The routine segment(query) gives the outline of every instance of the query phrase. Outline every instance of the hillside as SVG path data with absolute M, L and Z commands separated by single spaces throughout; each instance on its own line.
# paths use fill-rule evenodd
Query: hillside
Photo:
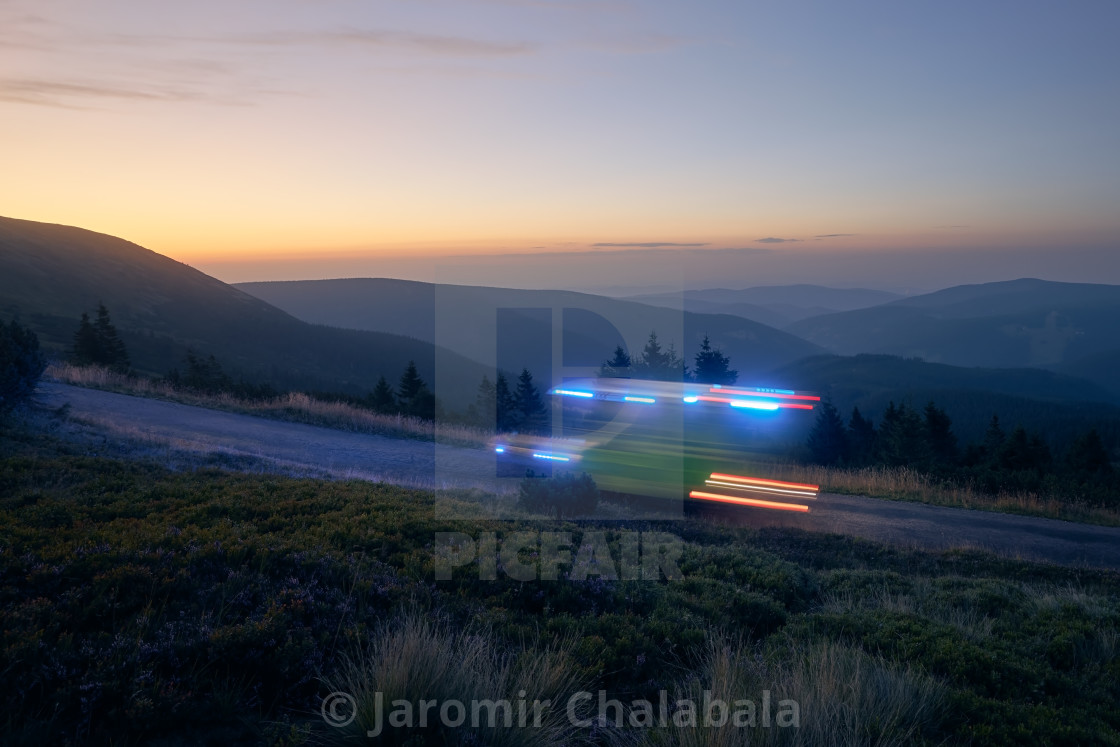
M 651 330 L 656 330 L 664 346 L 672 342 L 689 364 L 705 334 L 731 358 L 732 366 L 747 377 L 822 351 L 817 347 L 785 332 L 729 314 L 698 314 L 575 292 L 444 285 L 388 279 L 341 279 L 337 280 L 245 283 L 236 286 L 306 321 L 376 331 L 394 330 L 482 360 L 497 360 L 505 367 L 510 355 L 519 356 L 535 371 L 547 366 L 552 353 L 550 309 L 570 309 L 562 314 L 565 366 L 596 366 L 611 356 L 616 345 L 624 341 L 632 353 L 639 353 Z M 495 326 L 501 325 L 500 343 L 495 341 Z
M 669 293 L 632 296 L 628 300 L 700 313 L 720 313 L 731 314 L 772 326 L 782 328 L 800 319 L 883 304 L 899 298 L 897 294 L 871 289 L 842 289 L 804 284 L 781 286 L 762 286 L 737 290 L 720 288 Z
M 1055 366 L 1117 348 L 1120 343 L 1120 286 L 1050 282 L 1031 278 L 1012 281 L 955 287 L 869 308 L 807 318 L 785 328 L 838 354 L 879 353 L 922 358 L 931 361 L 966 366 L 1010 367 L 1029 366 Z
M 160 375 L 181 364 L 189 347 L 204 355 L 213 354 L 228 371 L 254 381 L 267 382 L 281 388 L 305 388 L 365 395 L 382 373 L 394 383 L 410 360 L 415 360 L 422 376 L 432 382 L 435 352 L 431 343 L 396 334 L 337 329 L 309 324 L 197 270 L 122 239 L 74 227 L 0 218 L 0 317 L 17 316 L 36 331 L 49 354 L 62 355 L 68 349 L 81 312 L 92 312 L 100 301 L 107 305 L 138 372 Z M 444 350 L 459 378 L 442 377 L 438 394 L 449 402 L 472 398 L 484 370 L 481 365 Z

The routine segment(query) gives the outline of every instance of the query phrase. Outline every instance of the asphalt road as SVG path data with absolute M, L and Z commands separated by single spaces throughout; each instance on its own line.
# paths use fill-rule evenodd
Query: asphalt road
M 433 443 L 342 431 L 46 382 L 40 385 L 37 400 L 48 408 L 70 405 L 70 415 L 122 436 L 160 443 L 182 451 L 247 456 L 289 472 L 295 469 L 342 478 L 370 479 L 422 487 L 492 487 L 494 472 L 493 455 L 481 450 L 442 446 L 437 450 Z M 819 495 L 808 515 L 755 509 L 726 509 L 715 514 L 752 526 L 793 526 L 815 531 L 840 533 L 905 546 L 928 549 L 975 548 L 1006 556 L 1064 564 L 1120 569 L 1120 529 L 1031 517 L 828 493 Z

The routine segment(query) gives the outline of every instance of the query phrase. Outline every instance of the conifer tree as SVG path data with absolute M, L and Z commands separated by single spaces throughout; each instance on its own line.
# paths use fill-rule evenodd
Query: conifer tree
M 75 332 L 71 354 L 71 361 L 77 365 L 97 365 L 104 366 L 120 371 L 127 371 L 130 364 L 129 355 L 112 322 L 108 310 L 103 303 L 99 303 L 96 322 L 91 322 L 88 314 L 83 312 L 78 328 Z
M 884 463 L 893 466 L 906 466 L 925 463 L 926 458 L 926 446 L 923 436 L 922 421 L 917 412 L 903 404 L 896 407 L 892 401 L 885 412 L 879 429 L 878 442 L 880 460 Z
M 70 359 L 73 364 L 80 366 L 94 365 L 98 363 L 100 356 L 97 332 L 90 320 L 88 313 L 83 312 L 80 320 L 78 329 L 75 331 Z
M 806 444 L 813 462 L 824 465 L 839 465 L 844 459 L 848 449 L 847 432 L 843 421 L 834 405 L 828 399 L 821 403 L 816 420 L 808 436 Z
M 524 367 L 519 377 L 515 396 L 520 430 L 529 433 L 537 433 L 542 431 L 547 423 L 548 414 L 541 396 L 533 381 L 532 373 Z
M 632 362 L 632 370 L 637 378 L 666 381 L 681 381 L 685 379 L 687 371 L 683 361 L 678 357 L 672 344 L 667 348 L 662 347 L 657 337 L 656 331 L 652 331 L 640 357 Z
M 622 345 L 617 345 L 614 355 L 610 360 L 604 362 L 600 368 L 599 376 L 605 378 L 628 378 L 630 375 L 632 362 L 630 356 Z
M 434 417 L 434 397 L 423 380 L 419 375 L 414 361 L 410 361 L 400 380 L 397 395 L 397 400 L 400 412 L 416 417 L 430 419 Z
M 391 414 L 398 411 L 397 402 L 391 386 L 388 382 L 384 375 L 381 375 L 375 387 L 367 398 L 370 405 L 376 412 L 384 414 Z
M 502 432 L 516 430 L 520 424 L 515 399 L 504 373 L 498 372 L 495 383 L 495 416 L 497 431 Z
M 127 370 L 130 364 L 129 356 L 123 342 L 119 337 L 117 331 L 110 318 L 109 311 L 103 303 L 99 303 L 95 325 L 99 345 L 103 359 L 104 365 L 120 370 Z
M 1067 466 L 1075 472 L 1084 474 L 1097 475 L 1111 473 L 1112 469 L 1108 453 L 1099 434 L 1096 429 L 1092 429 L 1074 441 L 1066 457 Z
M 957 454 L 957 440 L 952 431 L 951 421 L 947 413 L 930 401 L 924 411 L 924 433 L 929 455 L 933 462 L 942 465 L 950 465 L 955 461 Z
M 996 465 L 1004 446 L 1005 440 L 1005 435 L 1000 425 L 998 415 L 993 414 L 992 418 L 986 431 L 983 447 L 983 452 L 986 460 L 992 465 Z
M 729 385 L 736 384 L 738 377 L 738 371 L 729 369 L 730 359 L 718 348 L 713 348 L 710 343 L 709 337 L 705 334 L 699 351 L 696 355 L 693 376 L 695 382 L 710 384 Z

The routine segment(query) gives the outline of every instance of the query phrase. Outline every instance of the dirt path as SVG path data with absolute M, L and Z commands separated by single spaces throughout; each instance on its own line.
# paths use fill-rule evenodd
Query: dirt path
M 36 397 L 45 407 L 56 408 L 69 403 L 71 416 L 92 422 L 127 437 L 153 440 L 187 451 L 248 456 L 284 469 L 303 468 L 312 473 L 377 480 L 422 487 L 476 486 L 486 488 L 493 485 L 494 458 L 485 451 L 441 446 L 437 462 L 433 443 L 333 430 L 52 383 L 42 383 Z M 723 511 L 718 515 L 752 526 L 793 526 L 815 531 L 836 532 L 884 542 L 928 549 L 979 548 L 1005 556 L 1058 563 L 1120 569 L 1120 529 L 1038 518 L 942 507 L 848 495 L 821 494 L 809 515 L 738 509 Z
M 440 446 L 438 475 L 434 443 L 352 432 L 220 411 L 170 402 L 45 382 L 38 387 L 36 401 L 52 409 L 68 404 L 71 417 L 95 424 L 122 437 L 164 444 L 186 452 L 213 453 L 250 458 L 257 463 L 273 463 L 285 472 L 301 471 L 341 478 L 369 479 L 419 487 L 489 487 L 488 477 L 493 475 L 493 462 L 484 451 Z M 454 486 L 440 475 L 454 475 Z

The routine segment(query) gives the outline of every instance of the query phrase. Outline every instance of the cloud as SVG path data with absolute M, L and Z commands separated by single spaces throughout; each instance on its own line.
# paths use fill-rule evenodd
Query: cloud
M 595 247 L 616 248 L 634 247 L 639 248 L 668 248 L 672 247 L 679 248 L 690 248 L 708 246 L 708 243 L 685 243 L 663 242 L 643 242 L 621 243 L 601 242 L 591 245 Z
M 826 238 L 849 237 L 856 236 L 859 234 L 849 233 L 833 233 L 831 234 L 827 234 L 817 235 L 813 238 Z
M 204 41 L 228 41 L 236 43 L 277 46 L 311 44 L 331 45 L 346 44 L 375 48 L 395 48 L 440 55 L 477 57 L 526 55 L 536 51 L 536 45 L 524 42 L 501 42 L 463 37 L 377 29 L 344 29 L 331 31 L 290 31 L 238 36 L 220 40 L 199 40 Z
M 65 108 L 81 108 L 64 103 L 66 98 L 93 101 L 106 99 L 144 101 L 193 101 L 213 99 L 210 95 L 197 91 L 164 86 L 150 86 L 145 88 L 110 85 L 78 81 L 31 79 L 0 79 L 0 101 L 32 104 Z
M 756 240 L 757 243 L 763 243 L 774 244 L 783 243 L 798 242 L 801 240 L 789 238 L 768 237 Z

